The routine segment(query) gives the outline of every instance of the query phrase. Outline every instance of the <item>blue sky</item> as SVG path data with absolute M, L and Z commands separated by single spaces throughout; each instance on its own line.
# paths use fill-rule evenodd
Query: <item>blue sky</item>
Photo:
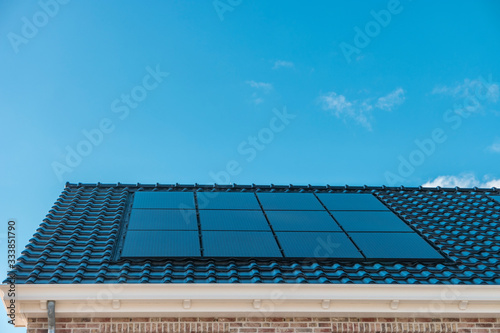
M 229 0 L 149 2 L 147 6 L 140 2 L 43 0 L 39 2 L 0 2 L 0 81 L 2 176 L 0 217 L 5 230 L 0 231 L 1 242 L 5 245 L 6 223 L 10 217 L 18 220 L 18 252 L 23 248 L 64 187 L 64 182 L 142 183 L 208 183 L 221 182 L 275 184 L 387 185 L 500 186 L 500 61 L 500 3 L 496 1 L 438 1 L 304 2 Z M 0 257 L 0 271 L 6 272 L 6 254 Z

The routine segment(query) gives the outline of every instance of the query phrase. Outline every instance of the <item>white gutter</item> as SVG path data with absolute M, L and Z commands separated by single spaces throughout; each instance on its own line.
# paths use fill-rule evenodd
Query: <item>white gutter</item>
M 47 300 L 54 300 L 57 304 L 56 317 L 112 317 L 207 316 L 214 317 L 237 316 L 343 316 L 438 317 L 442 316 L 455 317 L 500 317 L 500 286 L 482 285 L 389 285 L 315 284 L 85 284 L 16 285 L 16 326 L 25 326 L 28 318 L 47 316 Z M 10 300 L 6 295 L 9 285 L 0 285 L 4 304 L 9 304 Z

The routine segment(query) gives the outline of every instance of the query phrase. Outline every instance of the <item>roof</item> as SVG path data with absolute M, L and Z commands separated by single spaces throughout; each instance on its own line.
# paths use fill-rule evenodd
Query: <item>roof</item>
M 500 195 L 499 189 L 480 189 L 403 187 L 335 186 L 220 185 L 104 184 L 80 184 L 68 184 L 24 250 L 15 268 L 17 284 L 170 283 L 303 283 L 322 284 L 326 283 L 347 284 L 480 284 L 500 285 L 500 203 L 489 196 Z M 134 260 L 118 258 L 115 254 L 119 243 L 122 219 L 128 203 L 130 192 L 147 189 L 152 190 L 187 191 L 221 191 L 228 192 L 255 191 L 262 192 L 371 193 L 439 249 L 449 260 L 440 262 L 410 261 L 368 261 L 293 259 L 288 258 L 264 259 L 181 258 L 154 260 Z

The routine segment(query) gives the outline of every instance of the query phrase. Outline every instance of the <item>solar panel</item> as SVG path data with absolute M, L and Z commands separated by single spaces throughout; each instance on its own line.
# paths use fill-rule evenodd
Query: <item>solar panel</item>
M 196 215 L 195 210 L 177 210 L 155 209 L 132 209 L 128 227 L 129 230 L 198 230 Z
M 312 193 L 258 193 L 257 196 L 258 196 L 264 210 L 324 210 L 323 206 L 320 203 Z
M 200 222 L 202 230 L 250 230 L 271 231 L 266 219 L 262 211 L 228 210 L 200 210 Z
M 171 209 L 195 209 L 194 196 L 193 192 L 167 192 L 139 191 L 134 194 L 133 208 L 148 208 Z
M 221 192 L 197 192 L 197 197 L 198 205 L 199 209 L 233 209 L 260 210 L 260 207 L 254 193 L 243 193 Z
M 363 257 L 346 235 L 342 232 L 276 232 L 280 244 L 284 251 L 286 257 L 290 257 L 313 258 L 317 259 L 322 258 L 363 258 Z
M 131 230 L 127 232 L 121 257 L 143 257 L 147 258 L 154 257 L 182 257 L 201 256 L 198 231 L 133 231 Z
M 275 239 L 271 232 L 247 231 L 202 231 L 203 244 L 205 257 L 283 257 Z
M 344 193 L 320 193 L 316 195 L 321 200 L 328 210 L 387 210 L 389 209 L 372 194 Z
M 400 218 L 390 211 L 385 212 L 381 211 L 333 211 L 332 214 L 339 223 L 346 231 L 371 232 L 375 232 L 379 231 L 386 232 L 414 232 L 405 222 L 403 222 Z
M 342 231 L 337 224 L 328 213 L 327 211 L 266 211 L 267 216 L 275 231 Z
M 416 233 L 349 233 L 352 239 L 368 259 L 444 259 L 444 257 L 425 241 L 421 236 Z

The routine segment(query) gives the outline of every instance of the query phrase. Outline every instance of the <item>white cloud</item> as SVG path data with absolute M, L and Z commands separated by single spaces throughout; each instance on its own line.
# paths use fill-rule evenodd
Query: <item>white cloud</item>
M 482 110 L 487 103 L 492 104 L 497 103 L 500 97 L 500 86 L 496 83 L 489 82 L 482 78 L 477 79 L 464 79 L 463 83 L 458 84 L 451 86 L 441 85 L 443 86 L 437 86 L 433 89 L 432 94 L 450 96 L 456 99 L 463 100 L 460 102 L 465 103 L 466 99 L 470 99 L 465 107 L 469 112 L 476 112 Z M 470 102 L 475 102 L 471 106 Z M 476 97 L 473 100 L 472 97 Z
M 488 147 L 488 150 L 495 153 L 500 153 L 500 140 L 495 140 L 497 141 L 493 143 L 493 144 Z
M 443 176 L 439 176 L 433 180 L 429 181 L 421 186 L 428 187 L 455 187 L 470 188 L 474 187 L 485 188 L 497 187 L 500 188 L 500 179 L 495 179 L 488 176 L 484 176 L 482 181 L 476 178 L 476 176 L 472 173 L 464 173 L 457 176 L 449 175 Z
M 392 92 L 385 96 L 378 98 L 376 105 L 376 107 L 381 109 L 383 110 L 392 111 L 394 107 L 401 105 L 405 100 L 405 93 L 403 89 L 401 88 L 397 88 Z
M 259 82 L 252 80 L 251 80 L 244 82 L 247 84 L 251 87 L 255 89 L 255 92 L 252 93 L 252 101 L 255 105 L 259 105 L 265 101 L 260 95 L 262 93 L 267 94 L 271 92 L 274 88 L 272 84 L 270 83 L 263 82 Z
M 329 111 L 338 118 L 351 119 L 357 123 L 370 130 L 372 129 L 372 112 L 375 107 L 382 110 L 391 111 L 396 107 L 402 104 L 405 100 L 403 88 L 397 88 L 392 92 L 385 96 L 378 98 L 375 104 L 373 104 L 373 98 L 362 99 L 358 99 L 350 101 L 343 95 L 340 95 L 333 91 L 319 96 L 318 100 L 322 106 L 323 110 Z
M 249 81 L 247 81 L 245 82 L 253 88 L 261 90 L 265 92 L 266 93 L 270 92 L 273 88 L 273 85 L 270 83 L 262 82 L 258 82 L 251 80 Z
M 286 68 L 294 68 L 294 63 L 290 61 L 278 60 L 274 63 L 273 69 Z

